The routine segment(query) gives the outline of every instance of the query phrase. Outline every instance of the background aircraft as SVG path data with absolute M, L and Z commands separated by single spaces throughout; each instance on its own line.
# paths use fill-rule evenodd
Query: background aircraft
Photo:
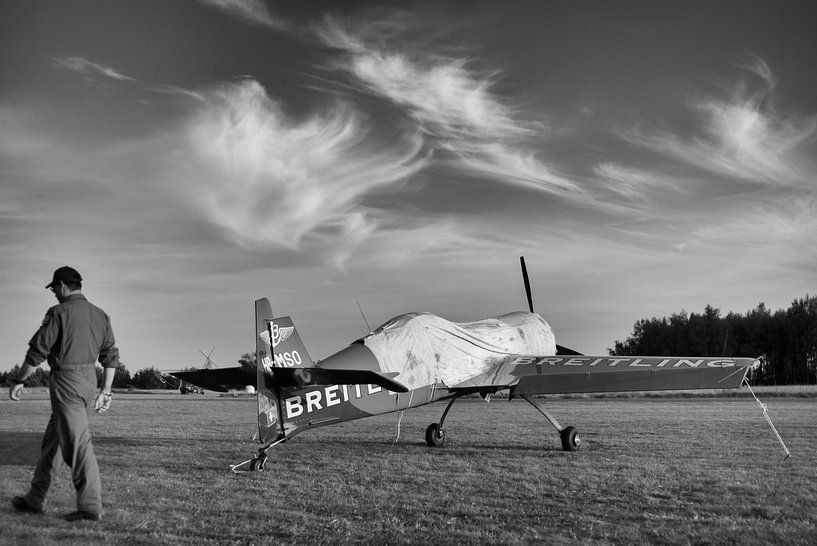
M 425 437 L 428 447 L 442 446 L 446 437 L 444 421 L 454 402 L 461 396 L 478 394 L 485 398 L 506 389 L 510 399 L 521 397 L 537 409 L 558 430 L 564 450 L 575 451 L 581 443 L 575 426 L 563 426 L 533 398 L 539 394 L 737 388 L 757 361 L 751 358 L 658 357 L 586 356 L 556 344 L 552 328 L 534 311 L 524 258 L 520 259 L 530 311 L 513 313 L 469 323 L 454 323 L 429 313 L 410 313 L 397 316 L 340 351 L 317 363 L 312 361 L 290 317 L 274 318 L 267 298 L 256 300 L 256 374 L 237 367 L 172 373 L 175 377 L 211 390 L 226 391 L 257 383 L 259 440 L 264 445 L 253 458 L 233 467 L 234 471 L 246 463 L 252 470 L 263 470 L 268 449 L 308 429 L 416 407 L 442 400 L 449 401 L 439 421 L 428 426 Z

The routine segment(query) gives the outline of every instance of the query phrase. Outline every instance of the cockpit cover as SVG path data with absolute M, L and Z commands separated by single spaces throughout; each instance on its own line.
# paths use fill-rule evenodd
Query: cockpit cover
M 509 355 L 538 355 L 547 356 L 556 354 L 556 344 L 552 329 L 540 315 L 523 312 L 516 312 L 497 317 L 466 323 L 454 323 L 430 313 L 412 313 L 401 315 L 387 322 L 362 340 L 376 357 L 383 371 L 399 373 L 399 381 L 410 389 L 441 383 L 452 386 L 489 370 Z

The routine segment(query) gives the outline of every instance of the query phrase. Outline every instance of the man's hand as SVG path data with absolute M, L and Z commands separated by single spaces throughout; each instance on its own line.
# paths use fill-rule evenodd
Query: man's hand
M 106 393 L 100 392 L 96 399 L 94 403 L 94 409 L 97 413 L 101 413 L 106 411 L 110 408 L 112 400 L 112 396 L 110 393 Z
M 10 399 L 16 401 L 20 401 L 20 395 L 22 392 L 24 386 L 21 382 L 20 384 L 15 384 L 10 387 L 9 392 Z

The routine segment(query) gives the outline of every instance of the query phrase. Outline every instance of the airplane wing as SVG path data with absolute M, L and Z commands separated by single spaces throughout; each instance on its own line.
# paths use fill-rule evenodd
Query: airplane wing
M 227 392 L 232 389 L 238 389 L 242 390 L 248 385 L 256 385 L 256 373 L 248 371 L 240 367 L 232 367 L 230 368 L 204 369 L 200 370 L 176 372 L 169 373 L 181 380 L 209 390 L 221 392 Z
M 481 392 L 509 388 L 511 396 L 518 395 L 670 390 L 735 388 L 739 387 L 748 371 L 759 364 L 756 359 L 744 358 L 615 357 L 571 356 L 548 356 L 544 357 L 519 355 L 502 359 L 494 368 L 480 375 L 448 387 L 452 391 Z

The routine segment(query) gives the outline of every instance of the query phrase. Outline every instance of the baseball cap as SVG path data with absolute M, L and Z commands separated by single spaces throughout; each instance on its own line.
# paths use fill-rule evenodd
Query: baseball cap
M 82 278 L 78 271 L 68 266 L 62 266 L 54 271 L 52 281 L 46 286 L 47 290 L 60 281 L 65 283 L 72 282 L 78 283 L 82 281 Z

